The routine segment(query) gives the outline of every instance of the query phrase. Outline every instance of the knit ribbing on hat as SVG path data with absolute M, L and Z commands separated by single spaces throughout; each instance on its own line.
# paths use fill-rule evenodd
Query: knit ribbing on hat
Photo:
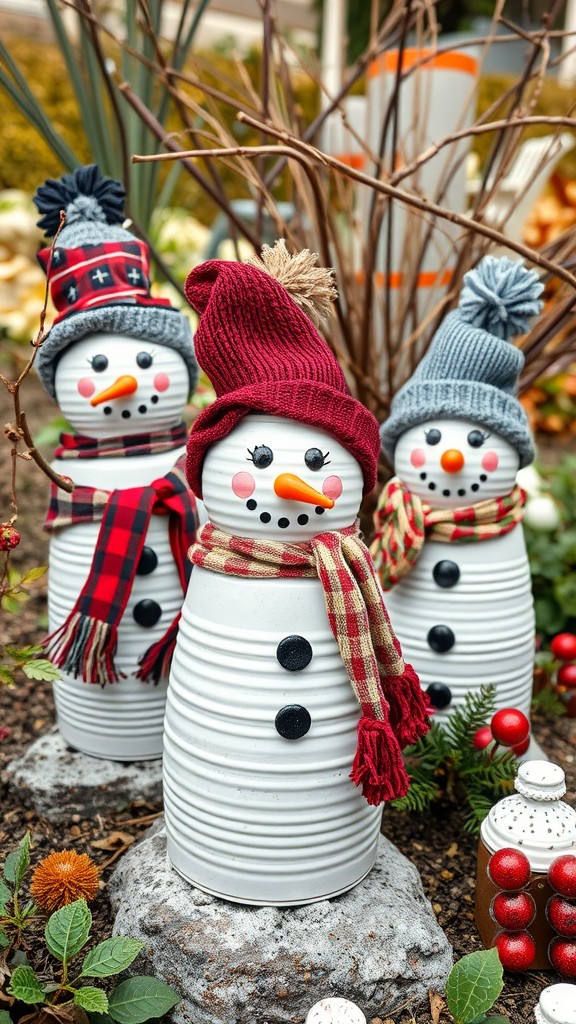
M 478 267 L 466 274 L 459 307 L 448 315 L 438 330 L 427 352 L 412 377 L 394 397 L 389 418 L 381 427 L 382 447 L 389 461 L 393 464 L 395 446 L 400 435 L 408 429 L 433 418 L 456 417 L 487 426 L 509 441 L 518 451 L 522 467 L 534 459 L 534 447 L 527 418 L 515 395 L 519 375 L 524 364 L 524 354 L 506 340 L 529 327 L 530 320 L 542 308 L 538 298 L 543 288 L 535 273 L 510 260 L 485 257 Z
M 196 356 L 216 391 L 217 400 L 196 419 L 188 446 L 187 476 L 192 489 L 200 497 L 202 463 L 208 447 L 228 434 L 244 415 L 256 411 L 289 418 L 322 428 L 340 441 L 361 465 L 367 493 L 375 484 L 379 450 L 378 430 L 375 418 L 349 393 L 343 373 L 333 353 L 310 321 L 282 286 L 268 274 L 249 264 L 211 260 L 193 269 L 186 280 L 185 293 L 190 303 L 201 315 L 195 338 Z

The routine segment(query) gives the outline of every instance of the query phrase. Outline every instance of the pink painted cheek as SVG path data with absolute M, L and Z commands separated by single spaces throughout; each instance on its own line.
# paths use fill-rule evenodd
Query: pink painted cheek
M 159 373 L 155 375 L 153 382 L 155 389 L 159 392 L 165 392 L 169 388 L 170 384 L 170 380 L 168 375 L 164 373 Z
M 239 472 L 232 478 L 231 485 L 233 491 L 236 496 L 240 498 L 249 498 L 254 491 L 255 487 L 255 482 L 252 476 L 246 472 Z
M 410 456 L 410 461 L 413 467 L 417 468 L 421 468 L 426 462 L 426 456 L 424 450 L 418 448 L 413 450 Z
M 84 377 L 80 379 L 77 384 L 77 388 L 78 392 L 82 397 L 86 398 L 90 398 L 94 393 L 96 389 L 95 385 L 91 378 Z
M 333 500 L 339 498 L 342 493 L 343 487 L 341 479 L 335 475 L 329 477 L 323 482 L 322 491 L 325 496 Z
M 495 471 L 498 467 L 499 461 L 497 453 L 493 451 L 488 451 L 483 455 L 482 460 L 482 466 L 487 472 L 491 472 Z

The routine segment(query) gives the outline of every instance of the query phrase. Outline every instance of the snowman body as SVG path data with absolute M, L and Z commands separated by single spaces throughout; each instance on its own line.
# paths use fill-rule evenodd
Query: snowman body
M 162 727 L 168 679 L 161 679 L 157 685 L 136 678 L 139 660 L 146 650 L 163 636 L 177 615 L 182 602 L 182 586 L 170 547 L 167 516 L 153 514 L 145 538 L 145 543 L 128 602 L 118 628 L 118 642 L 115 663 L 124 678 L 102 687 L 63 672 L 54 689 L 58 726 L 63 739 L 73 748 L 97 757 L 128 761 L 158 758 L 162 756 Z M 85 337 L 63 353 L 56 370 L 56 389 L 59 407 L 78 433 L 99 439 L 167 430 L 180 422 L 189 384 L 185 363 L 176 351 L 121 336 L 98 334 Z M 49 629 L 55 631 L 66 621 L 90 572 L 101 522 L 82 522 L 52 532 L 50 545 L 48 597 Z M 169 472 L 186 448 L 129 457 L 84 458 L 54 461 L 53 468 L 79 485 L 112 490 L 146 486 Z M 131 391 L 94 404 L 116 381 L 132 377 Z
M 236 577 L 195 567 L 190 580 L 171 671 L 165 723 L 164 786 L 169 858 L 178 872 L 199 888 L 232 901 L 266 905 L 286 905 L 313 902 L 347 890 L 361 880 L 374 865 L 382 810 L 368 805 L 350 779 L 360 711 L 328 621 L 322 587 L 318 579 Z M 203 465 L 202 487 L 209 520 L 218 528 L 241 537 L 305 543 L 324 531 L 341 529 L 354 523 L 362 492 L 362 474 L 353 456 L 324 431 L 277 417 L 250 414 L 223 440 L 211 447 Z M 295 474 L 320 494 L 334 499 L 332 508 L 280 497 L 273 487 L 283 473 Z
M 505 534 L 481 541 L 443 543 L 426 539 L 422 551 L 410 572 L 386 595 L 386 604 L 407 660 L 414 666 L 436 709 L 436 720 L 445 721 L 452 710 L 462 705 L 467 694 L 491 683 L 496 687 L 496 707 L 514 707 L 529 715 L 532 691 L 534 652 L 534 616 L 529 566 L 521 523 Z M 395 449 L 395 473 L 410 491 L 435 508 L 467 507 L 485 499 L 506 496 L 513 488 L 518 467 L 518 452 L 503 438 L 479 424 L 463 420 L 438 418 L 415 426 L 400 436 Z

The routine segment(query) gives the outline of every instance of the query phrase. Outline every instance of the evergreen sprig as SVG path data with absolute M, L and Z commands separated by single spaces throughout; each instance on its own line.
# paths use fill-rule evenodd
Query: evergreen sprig
M 518 763 L 513 753 L 509 751 L 495 753 L 493 745 L 478 751 L 474 746 L 474 736 L 477 730 L 489 722 L 495 711 L 495 687 L 483 685 L 478 692 L 468 694 L 462 707 L 455 709 L 446 725 L 433 721 L 429 732 L 415 744 L 406 748 L 404 754 L 406 768 L 411 780 L 410 789 L 405 797 L 391 802 L 390 806 L 399 811 L 424 812 L 435 802 L 446 798 L 466 805 L 465 830 L 478 834 L 482 822 L 495 802 L 512 791 Z

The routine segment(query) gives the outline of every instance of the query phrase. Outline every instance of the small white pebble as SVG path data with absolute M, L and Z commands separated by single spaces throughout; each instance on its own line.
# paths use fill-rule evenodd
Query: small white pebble
M 306 1017 L 306 1024 L 366 1024 L 366 1017 L 357 1005 L 347 999 L 339 998 L 328 998 L 320 1001 L 313 1006 Z
M 539 1002 L 534 1012 L 537 1024 L 576 1024 L 576 988 L 573 984 L 562 983 L 546 987 L 540 995 Z

